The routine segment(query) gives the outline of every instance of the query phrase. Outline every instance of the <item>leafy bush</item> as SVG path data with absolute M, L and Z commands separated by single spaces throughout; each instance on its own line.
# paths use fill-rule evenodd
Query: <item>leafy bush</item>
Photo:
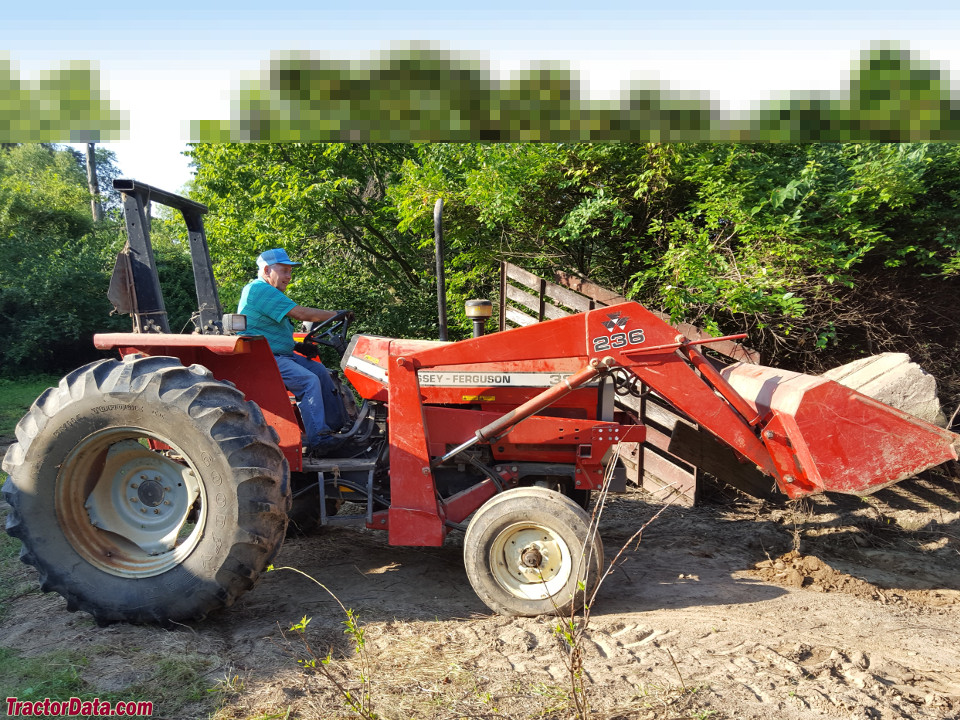
M 110 305 L 105 296 L 110 277 L 109 248 L 116 242 L 116 223 L 113 219 L 95 227 L 90 215 L 90 198 L 85 177 L 73 153 L 39 145 L 17 146 L 0 153 L 0 334 L 4 339 L 0 354 L 4 374 L 24 372 L 57 372 L 97 356 L 91 340 L 93 332 L 119 328 L 119 322 L 109 317 Z

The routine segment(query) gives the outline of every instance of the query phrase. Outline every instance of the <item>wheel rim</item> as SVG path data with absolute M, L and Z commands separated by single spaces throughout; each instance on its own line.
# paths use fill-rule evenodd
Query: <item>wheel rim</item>
M 509 525 L 498 534 L 491 545 L 489 566 L 493 576 L 500 586 L 517 598 L 532 600 L 542 600 L 555 595 L 567 585 L 573 570 L 573 563 L 567 543 L 551 529 L 535 523 L 523 522 Z
M 167 438 L 138 428 L 122 427 L 95 432 L 75 446 L 60 466 L 56 488 L 56 510 L 60 526 L 71 545 L 87 562 L 111 574 L 123 577 L 146 577 L 160 574 L 180 564 L 196 547 L 203 535 L 206 498 L 197 470 L 181 450 Z M 167 452 L 152 449 L 158 442 L 170 448 Z

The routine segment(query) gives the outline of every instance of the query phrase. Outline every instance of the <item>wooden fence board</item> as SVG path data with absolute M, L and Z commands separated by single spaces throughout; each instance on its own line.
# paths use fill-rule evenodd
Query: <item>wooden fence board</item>
M 621 303 L 626 301 L 626 298 L 613 291 L 585 280 L 577 276 L 560 271 L 555 273 L 555 279 L 558 284 L 588 297 L 598 303 L 604 305 L 612 305 Z
M 547 297 L 559 304 L 567 307 L 578 312 L 584 312 L 593 309 L 594 305 L 591 300 L 565 288 L 555 285 L 551 283 L 547 283 L 545 293 Z
M 521 327 L 535 324 L 539 322 L 537 318 L 526 314 L 512 308 L 505 308 L 506 319 Z
M 517 303 L 537 314 L 543 313 L 545 319 L 556 319 L 567 316 L 570 314 L 551 304 L 547 303 L 541 303 L 540 299 L 535 295 L 521 288 L 508 284 L 506 288 L 506 298 Z
M 690 472 L 666 458 L 645 447 L 643 457 L 643 468 L 644 472 L 643 489 L 652 494 L 658 499 L 671 500 L 678 504 L 685 505 L 694 505 L 698 498 L 698 484 L 696 471 Z
M 528 287 L 533 288 L 538 287 L 541 280 L 538 276 L 514 265 L 507 263 L 503 263 L 506 270 L 506 278 L 514 280 Z

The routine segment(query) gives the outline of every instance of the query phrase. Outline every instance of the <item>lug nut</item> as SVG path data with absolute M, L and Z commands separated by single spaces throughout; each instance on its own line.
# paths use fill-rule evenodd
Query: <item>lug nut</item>
M 133 489 L 137 489 L 139 486 L 139 484 L 137 483 L 131 483 L 130 487 Z

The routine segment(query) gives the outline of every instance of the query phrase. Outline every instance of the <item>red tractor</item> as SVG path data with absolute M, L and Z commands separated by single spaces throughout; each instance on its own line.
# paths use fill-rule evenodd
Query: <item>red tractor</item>
M 619 394 L 655 391 L 764 474 L 789 498 L 824 491 L 863 494 L 957 457 L 960 437 L 829 381 L 752 365 L 715 366 L 692 341 L 634 302 L 458 342 L 403 340 L 357 335 L 346 346 L 347 316 L 337 316 L 304 338 L 343 348 L 342 370 L 364 403 L 352 409 L 351 450 L 342 457 L 309 460 L 302 454 L 300 422 L 265 339 L 231 334 L 232 315 L 222 318 L 202 222 L 205 206 L 139 183 L 120 179 L 129 238 L 111 282 L 111 300 L 134 319 L 134 333 L 95 335 L 96 347 L 118 351 L 121 359 L 99 361 L 71 372 L 39 398 L 17 427 L 17 440 L 4 459 L 9 534 L 23 541 L 22 560 L 38 568 L 42 590 L 62 593 L 70 610 L 87 610 L 100 622 L 168 622 L 202 617 L 251 589 L 281 547 L 290 513 L 301 523 L 360 525 L 387 531 L 390 545 L 440 546 L 450 530 L 463 530 L 466 574 L 480 598 L 496 612 L 517 615 L 552 613 L 578 605 L 595 585 L 603 565 L 603 548 L 585 509 L 594 489 L 625 490 L 625 476 L 616 465 L 619 444 L 644 441 L 645 427 L 616 401 Z M 189 335 L 169 333 L 144 211 L 150 200 L 179 209 L 187 222 L 198 296 L 197 331 Z

